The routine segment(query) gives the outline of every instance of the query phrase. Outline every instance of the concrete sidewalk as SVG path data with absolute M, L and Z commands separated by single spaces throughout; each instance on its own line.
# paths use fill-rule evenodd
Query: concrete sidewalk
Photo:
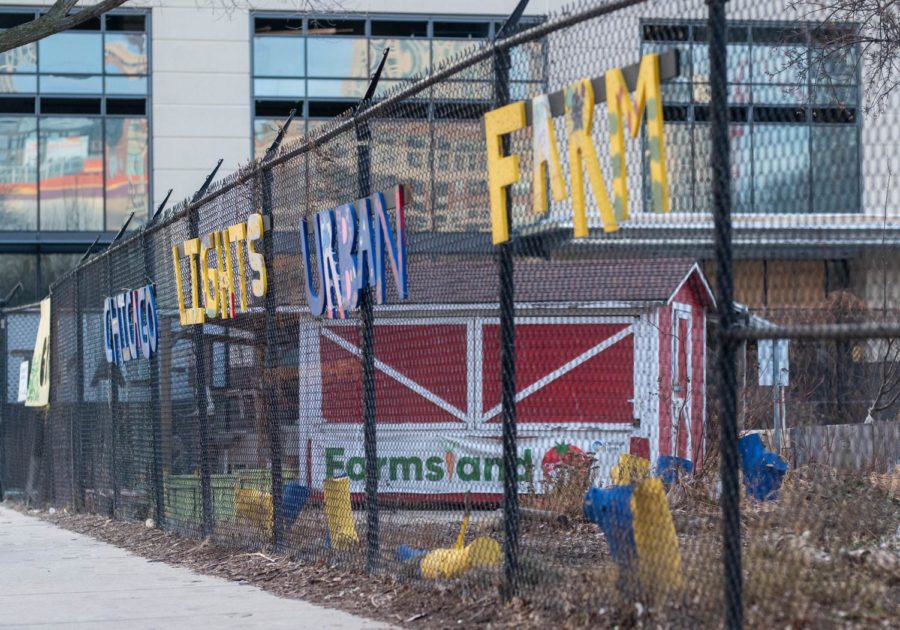
M 372 621 L 298 600 L 282 599 L 254 587 L 196 574 L 186 569 L 148 561 L 117 547 L 71 532 L 0 506 L 0 628 L 62 627 L 66 628 L 191 629 L 207 628 L 316 629 L 388 628 L 387 624 Z

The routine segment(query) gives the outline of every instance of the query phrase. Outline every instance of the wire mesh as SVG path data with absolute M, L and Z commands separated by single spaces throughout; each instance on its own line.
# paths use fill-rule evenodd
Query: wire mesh
M 851 327 L 896 319 L 890 176 L 865 125 L 859 74 L 838 57 L 828 57 L 830 83 L 803 67 L 827 51 L 818 20 L 772 2 L 728 2 L 728 30 L 708 18 L 707 2 L 590 2 L 576 5 L 529 31 L 512 31 L 506 45 L 477 47 L 420 79 L 408 81 L 231 176 L 80 267 L 52 287 L 52 400 L 46 411 L 23 407 L 13 399 L 20 360 L 29 357 L 37 330 L 37 311 L 4 313 L 5 398 L 0 469 L 5 490 L 48 503 L 124 519 L 139 519 L 190 536 L 250 549 L 268 548 L 363 571 L 386 573 L 474 601 L 496 591 L 530 601 L 541 614 L 578 623 L 697 625 L 725 624 L 753 623 L 863 624 L 895 613 L 898 507 L 894 487 L 898 457 L 897 339 L 867 339 Z M 528 100 L 528 119 L 497 142 L 504 155 L 517 155 L 519 177 L 505 192 L 511 240 L 497 248 L 485 116 L 505 104 Z M 678 52 L 678 71 L 662 78 L 660 110 L 648 99 L 642 131 L 617 151 L 616 128 L 633 124 L 630 98 L 643 54 Z M 109 319 L 105 304 L 152 285 L 157 322 L 146 322 L 136 300 Z M 660 213 L 659 138 L 651 123 L 661 111 L 670 213 Z M 731 165 L 715 174 L 710 129 L 718 119 Z M 722 479 L 741 482 L 733 498 L 733 529 L 722 529 Z M 151 323 L 159 334 L 151 357 L 128 335 L 148 334 Z M 108 338 L 119 334 L 113 353 L 133 344 L 137 357 L 109 361 Z M 725 35 L 727 57 L 710 59 L 710 42 Z M 625 68 L 627 90 L 607 81 L 611 68 Z M 590 108 L 584 78 L 600 80 Z M 534 97 L 551 93 L 549 121 Z M 584 192 L 587 224 L 579 225 L 579 189 Z M 790 324 L 783 337 L 772 341 L 772 327 Z M 715 242 L 711 210 L 723 221 Z M 825 323 L 845 326 L 825 336 Z

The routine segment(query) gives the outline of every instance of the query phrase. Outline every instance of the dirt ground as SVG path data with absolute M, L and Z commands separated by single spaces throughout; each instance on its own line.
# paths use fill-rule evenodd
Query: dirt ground
M 618 572 L 600 528 L 581 519 L 570 505 L 568 523 L 525 521 L 521 532 L 521 595 L 505 606 L 499 598 L 500 568 L 477 569 L 452 580 L 432 581 L 420 579 L 416 562 L 401 563 L 392 557 L 395 546 L 452 546 L 459 521 L 453 515 L 386 511 L 382 519 L 383 573 L 371 577 L 364 572 L 365 549 L 359 548 L 343 554 L 322 549 L 322 515 L 311 508 L 288 534 L 284 554 L 227 544 L 237 532 L 218 532 L 213 543 L 137 524 L 94 515 L 28 510 L 58 525 L 128 549 L 150 560 L 185 566 L 196 571 L 256 585 L 280 595 L 304 599 L 403 626 L 435 628 L 481 625 L 487 628 L 538 627 L 720 627 L 722 618 L 721 526 L 711 480 L 696 480 L 673 487 L 668 498 L 678 537 L 685 585 L 654 598 L 648 596 L 623 598 L 619 587 Z M 790 472 L 777 501 L 757 502 L 744 498 L 742 505 L 742 544 L 745 623 L 749 627 L 832 628 L 895 627 L 900 615 L 900 498 L 893 487 L 871 477 L 839 475 L 823 468 Z M 496 520 L 476 511 L 469 534 L 503 539 Z M 358 521 L 363 541 L 365 514 Z

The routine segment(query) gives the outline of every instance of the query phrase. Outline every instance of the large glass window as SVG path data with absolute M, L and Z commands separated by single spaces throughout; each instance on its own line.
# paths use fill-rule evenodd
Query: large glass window
M 860 175 L 858 107 L 860 90 L 857 72 L 858 49 L 824 52 L 818 43 L 822 39 L 814 26 L 793 24 L 789 27 L 754 23 L 731 25 L 728 35 L 728 82 L 733 208 L 738 213 L 860 213 Z M 644 53 L 677 48 L 681 53 L 681 75 L 663 86 L 665 128 L 672 209 L 677 212 L 710 212 L 712 204 L 709 140 L 709 68 L 707 28 L 701 23 L 646 23 L 641 26 Z
M 276 15 L 256 15 L 254 20 L 253 58 L 254 120 L 254 145 L 257 158 L 264 153 L 290 110 L 297 106 L 299 120 L 292 125 L 292 136 L 300 135 L 310 125 L 346 111 L 363 97 L 370 77 L 377 67 L 386 48 L 391 49 L 376 94 L 381 95 L 403 81 L 422 74 L 492 36 L 498 26 L 498 18 L 434 19 L 412 16 L 395 17 L 373 16 L 362 19 L 329 18 L 321 17 L 297 19 Z M 491 65 L 489 61 L 461 73 L 454 80 L 424 93 L 421 102 L 409 110 L 409 115 L 426 119 L 437 117 L 473 117 L 482 113 L 483 107 L 460 107 L 459 102 L 488 103 L 493 97 Z M 539 93 L 533 87 L 543 81 L 545 55 L 542 43 L 535 43 L 516 51 L 512 64 L 513 93 Z
M 145 14 L 131 12 L 110 15 L 81 24 L 78 29 L 50 36 L 34 44 L 0 54 L 0 230 L 116 231 L 130 211 L 135 211 L 134 228 L 146 219 L 149 210 L 148 107 L 149 50 Z M 33 20 L 39 13 L 34 10 L 9 10 L 0 11 L 0 30 Z

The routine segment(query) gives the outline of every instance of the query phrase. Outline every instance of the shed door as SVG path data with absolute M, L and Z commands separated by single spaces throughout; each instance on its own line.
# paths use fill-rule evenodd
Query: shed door
M 690 377 L 691 371 L 691 314 L 690 307 L 684 306 L 677 306 L 673 309 L 672 352 L 672 424 L 672 432 L 673 438 L 672 451 L 676 456 L 691 459 L 691 405 L 692 385 Z

